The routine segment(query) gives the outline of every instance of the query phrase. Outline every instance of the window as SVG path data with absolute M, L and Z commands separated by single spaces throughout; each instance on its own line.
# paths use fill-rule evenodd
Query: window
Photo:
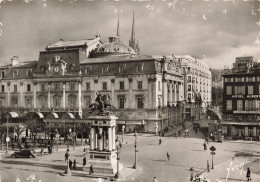
M 59 90 L 60 88 L 60 84 L 59 83 L 55 83 L 54 88 L 55 86 L 55 90 Z
M 1 87 L 1 91 L 4 92 L 5 92 L 5 86 L 3 84 Z
M 69 66 L 70 70 L 74 70 L 75 69 L 75 65 L 73 64 L 72 64 Z
M 144 107 L 143 101 L 143 97 L 137 97 L 137 108 L 140 109 Z
M 225 82 L 233 82 L 233 78 L 227 78 L 226 77 Z
M 188 85 L 188 91 L 191 91 L 191 85 Z
M 41 91 L 45 91 L 45 84 L 41 84 Z
M 125 108 L 125 98 L 126 97 L 122 96 L 120 97 L 119 98 L 119 108 L 121 109 Z
M 191 76 L 188 76 L 188 82 L 191 82 Z
M 5 71 L 2 71 L 1 74 L 1 78 L 5 78 Z
M 85 72 L 86 74 L 90 74 L 91 72 L 91 67 L 86 67 Z
M 13 107 L 17 108 L 18 106 L 18 97 L 12 97 L 11 101 L 12 103 L 12 107 Z
M 31 108 L 32 106 L 32 98 L 30 97 L 26 97 L 25 100 L 25 107 L 27 108 Z
M 17 85 L 14 85 L 14 92 L 17 92 Z
M 227 100 L 226 105 L 227 103 L 226 108 L 228 110 L 232 110 L 232 100 Z
M 239 82 L 244 82 L 244 77 L 239 77 L 234 79 L 236 80 L 234 81 Z
M 27 84 L 27 91 L 30 92 L 31 90 L 31 85 L 29 84 Z
M 138 81 L 138 90 L 142 90 L 143 89 L 142 85 L 143 86 L 142 82 L 143 83 L 142 81 Z
M 26 71 L 26 75 L 27 77 L 32 76 L 32 69 L 27 69 Z
M 228 95 L 232 95 L 232 86 L 226 86 L 226 94 Z
M 87 82 L 86 85 L 86 90 L 89 91 L 90 89 L 90 82 Z
M 107 82 L 103 82 L 103 90 L 107 90 Z
M 70 84 L 70 90 L 73 91 L 75 90 L 75 83 L 73 82 L 71 83 Z
M 251 95 L 253 94 L 253 86 L 248 86 L 248 94 Z
M 69 101 L 68 105 L 69 103 L 69 108 L 76 108 L 76 103 L 77 97 L 74 95 L 70 95 L 68 98 L 68 103 Z
M 40 67 L 41 72 L 46 72 L 46 68 L 43 66 Z
M 109 65 L 104 65 L 102 68 L 102 74 L 107 73 L 109 69 Z
M 124 82 L 120 82 L 120 90 L 124 90 L 125 89 L 124 86 Z
M 245 103 L 245 110 L 248 111 L 253 111 L 258 109 L 258 104 L 256 100 L 246 100 Z
M 143 68 L 144 64 L 138 64 L 136 70 L 138 72 L 142 72 L 143 70 Z
M 237 94 L 240 95 L 245 95 L 245 86 L 235 86 L 234 89 L 234 94 L 237 95 Z
M 13 72 L 13 76 L 14 78 L 18 76 L 19 72 L 19 70 L 14 70 Z
M 232 115 L 227 115 L 227 120 L 232 120 Z
M 119 68 L 119 73 L 123 73 L 125 70 L 126 65 L 120 65 Z
M 59 108 L 61 104 L 61 97 L 59 96 L 54 96 L 53 103 L 54 108 Z
M 246 82 L 255 82 L 255 77 L 246 77 Z
M 40 108 L 46 108 L 47 106 L 47 100 L 48 100 L 46 96 L 41 95 L 39 98 L 39 104 Z
M 86 108 L 90 108 L 89 107 L 91 104 L 91 97 L 90 96 L 86 96 L 85 98 L 84 96 L 84 100 Z
M 238 111 L 242 111 L 243 109 L 243 101 L 241 100 L 237 100 L 237 109 Z

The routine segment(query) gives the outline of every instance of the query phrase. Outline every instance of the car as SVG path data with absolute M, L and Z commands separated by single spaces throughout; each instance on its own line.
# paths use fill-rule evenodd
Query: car
M 20 158 L 36 158 L 37 157 L 35 152 L 33 150 L 27 149 L 22 149 L 22 150 L 18 152 L 14 152 L 11 156 L 11 157 Z

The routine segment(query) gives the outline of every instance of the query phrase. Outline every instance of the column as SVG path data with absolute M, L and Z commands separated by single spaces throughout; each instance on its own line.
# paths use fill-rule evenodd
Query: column
M 248 134 L 248 127 L 245 127 L 245 135 L 247 138 Z
M 79 81 L 78 84 L 78 97 L 79 111 L 79 115 L 81 119 L 82 117 L 82 101 L 81 97 L 82 99 L 81 92 L 81 81 Z
M 95 131 L 94 127 L 91 127 L 90 134 L 90 143 L 91 141 L 90 146 L 90 150 L 94 150 L 95 142 Z
M 111 151 L 112 151 L 112 136 L 113 138 L 112 133 L 112 127 L 108 127 L 108 150 Z
M 112 103 L 111 104 L 115 106 L 115 79 L 111 79 L 111 93 Z
M 177 82 L 174 82 L 174 101 L 176 104 L 177 100 L 177 90 L 178 86 L 177 88 Z
M 103 137 L 104 139 L 103 134 L 103 128 L 101 127 L 99 127 L 99 131 L 97 132 L 99 132 L 99 136 L 98 140 L 99 144 L 99 150 L 102 151 L 103 149 Z M 100 137 L 101 137 L 101 138 L 100 139 Z
M 34 85 L 33 92 L 33 106 L 35 110 L 37 108 L 36 103 L 37 98 L 36 97 L 37 87 L 37 83 L 32 84 Z
M 65 93 L 66 89 L 66 82 L 63 82 L 63 98 L 62 96 L 63 100 L 63 107 L 65 110 L 66 106 L 66 91 Z
M 10 101 L 10 82 L 8 82 L 7 85 L 7 104 L 9 108 L 11 104 Z
M 48 83 L 48 107 L 50 110 L 51 106 L 51 83 Z
M 94 81 L 94 87 L 95 95 L 97 93 L 98 89 L 98 80 L 96 78 Z
M 151 87 L 151 83 L 152 83 L 150 78 L 148 78 L 148 108 L 152 108 L 152 98 Z
M 163 99 L 162 97 L 163 101 L 162 106 L 167 106 L 167 96 L 168 92 L 167 87 L 167 82 L 165 79 L 162 83 L 162 95 Z
M 179 101 L 182 101 L 183 100 L 182 95 L 183 92 L 182 87 L 182 83 L 180 81 L 179 86 Z
M 256 127 L 253 127 L 253 135 L 255 138 L 256 134 Z
M 115 134 L 115 126 L 113 126 L 112 129 L 112 150 L 115 150 L 116 149 L 115 142 L 116 139 Z
M 169 105 L 172 106 L 173 104 L 173 95 L 172 82 L 170 82 L 169 85 Z
M 104 127 L 103 136 L 103 149 L 107 149 L 107 137 L 106 139 L 107 130 L 106 132 Z
M 22 82 L 20 82 L 20 107 L 24 107 L 24 94 L 23 96 L 24 92 L 23 87 L 24 83 Z
M 176 98 L 176 102 L 180 101 L 180 95 L 179 97 L 180 93 L 180 88 L 179 90 L 180 86 L 179 82 L 177 82 L 176 87 L 177 85 L 177 90 L 176 91 L 177 95 Z
M 127 79 L 129 80 L 129 97 L 128 95 L 129 99 L 128 98 L 129 102 L 129 108 L 132 109 L 133 107 L 133 102 L 134 104 L 133 100 L 134 100 L 133 96 L 132 92 L 133 93 L 132 89 L 132 85 L 133 79 L 131 78 Z
M 96 135 L 98 135 L 97 131 L 97 127 L 94 127 L 95 131 L 95 143 L 94 147 L 96 151 L 98 147 L 98 136 Z

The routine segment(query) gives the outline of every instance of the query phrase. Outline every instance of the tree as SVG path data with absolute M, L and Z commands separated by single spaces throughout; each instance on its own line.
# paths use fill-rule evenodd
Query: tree
M 14 126 L 13 127 L 14 134 L 15 132 L 17 135 L 17 142 L 19 142 L 19 138 L 21 134 L 25 131 L 25 127 L 19 123 Z
M 90 124 L 88 123 L 76 123 L 75 126 L 75 130 L 76 134 L 80 134 L 81 136 L 81 145 L 83 145 L 83 138 L 84 134 L 88 135 L 90 132 Z
M 0 125 L 0 130 L 1 144 L 1 150 L 3 150 L 3 141 L 4 143 L 3 138 L 6 133 L 6 127 L 5 127 L 2 125 Z
M 27 119 L 26 125 L 27 123 L 27 127 L 30 131 L 34 139 L 34 143 L 35 143 L 35 139 L 38 133 L 42 131 L 43 125 L 44 124 L 39 124 L 35 121 L 37 120 L 30 119 L 28 121 Z

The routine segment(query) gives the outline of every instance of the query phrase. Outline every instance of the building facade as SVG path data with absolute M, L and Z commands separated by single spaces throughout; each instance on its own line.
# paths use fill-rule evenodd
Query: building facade
M 223 103 L 223 120 L 221 124 L 222 126 L 222 132 L 225 136 L 230 137 L 234 139 L 243 139 L 247 138 L 256 140 L 259 139 L 260 127 L 260 104 L 259 106 L 260 98 L 260 68 L 257 59 L 252 56 L 247 56 L 237 57 L 232 69 L 225 69 L 225 72 L 223 76 L 224 80 Z

